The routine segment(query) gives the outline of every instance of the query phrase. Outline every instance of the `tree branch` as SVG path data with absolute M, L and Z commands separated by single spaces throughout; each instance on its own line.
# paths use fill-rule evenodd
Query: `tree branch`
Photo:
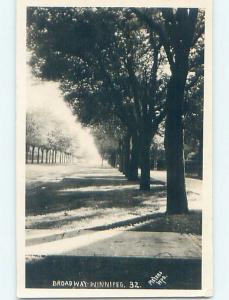
M 125 109 L 122 102 L 122 97 L 118 91 L 115 88 L 112 81 L 111 77 L 107 71 L 104 67 L 101 57 L 100 58 L 100 55 L 97 57 L 100 68 L 100 69 L 102 72 L 105 80 L 109 86 L 112 91 L 114 96 L 112 98 L 114 99 L 113 102 L 116 108 L 116 112 L 122 122 L 125 122 L 125 125 L 129 127 L 135 128 L 135 124 L 134 124 L 133 120 L 131 120 L 129 115 L 127 111 Z
M 161 46 L 161 42 L 159 45 L 154 47 L 153 60 L 153 62 L 151 72 L 152 76 L 151 74 L 150 87 L 151 93 L 149 96 L 150 101 L 149 102 L 149 110 L 151 117 L 153 114 L 153 112 L 155 103 L 155 99 L 157 87 L 157 73 L 159 64 L 158 60 L 158 56 Z
M 172 54 L 170 50 L 171 50 L 168 39 L 167 35 L 162 25 L 157 23 L 151 18 L 149 18 L 146 14 L 142 13 L 139 9 L 133 8 L 132 9 L 132 10 L 140 20 L 146 24 L 149 28 L 158 34 L 161 42 L 164 47 L 168 59 L 170 66 L 172 72 L 174 68 L 174 63 Z

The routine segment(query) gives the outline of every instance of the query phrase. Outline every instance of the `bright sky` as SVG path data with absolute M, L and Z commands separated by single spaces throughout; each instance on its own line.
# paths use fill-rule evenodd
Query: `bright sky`
M 29 67 L 28 66 L 27 73 L 27 111 L 36 110 L 49 111 L 56 119 L 62 121 L 66 126 L 71 134 L 75 135 L 79 142 L 79 146 L 80 155 L 82 155 L 91 163 L 97 163 L 100 159 L 98 152 L 95 146 L 93 138 L 90 134 L 88 129 L 82 128 L 81 124 L 76 121 L 76 117 L 72 115 L 71 110 L 64 101 L 61 95 L 60 91 L 58 87 L 58 83 L 54 82 L 50 82 L 42 81 L 35 79 L 31 74 Z

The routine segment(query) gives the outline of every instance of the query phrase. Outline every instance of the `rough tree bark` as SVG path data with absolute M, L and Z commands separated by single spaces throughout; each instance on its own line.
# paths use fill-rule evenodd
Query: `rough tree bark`
M 183 142 L 183 130 L 182 113 L 183 105 L 182 84 L 184 88 L 184 86 L 181 81 L 177 78 L 172 77 L 169 84 L 167 96 L 167 114 L 165 126 L 165 148 L 167 171 L 167 214 L 174 214 L 187 213 L 188 209 L 187 197 L 186 193 L 185 182 L 184 155 Z

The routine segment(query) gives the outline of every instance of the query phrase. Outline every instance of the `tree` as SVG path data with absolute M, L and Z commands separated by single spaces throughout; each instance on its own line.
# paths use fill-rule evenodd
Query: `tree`
M 192 151 L 195 155 L 197 165 L 197 169 L 198 177 L 202 179 L 203 159 L 203 121 L 204 89 L 204 37 L 200 36 L 197 42 L 190 52 L 189 59 L 189 72 L 186 83 L 185 90 L 184 117 L 184 142 L 189 148 L 189 152 Z
M 188 90 L 185 94 L 185 103 L 184 126 L 184 144 L 186 145 L 186 149 L 187 155 L 186 156 L 192 153 L 195 158 L 195 164 L 196 162 L 195 170 L 199 178 L 202 178 L 203 162 L 203 96 L 204 88 L 203 67 L 202 70 L 201 75 L 198 75 L 196 71 L 189 80 L 187 85 L 190 86 Z M 198 76 L 198 79 L 196 77 Z M 189 125 L 192 124 L 192 126 Z
M 118 141 L 115 136 L 114 134 L 115 132 L 115 128 L 111 128 L 108 124 L 102 124 L 104 125 L 99 125 L 94 128 L 93 127 L 92 133 L 95 139 L 95 142 L 97 146 L 102 159 L 102 164 L 103 166 L 103 161 L 104 159 L 108 160 L 108 161 L 112 167 L 116 167 L 117 161 L 118 145 Z
M 187 213 L 188 208 L 185 184 L 183 134 L 183 120 L 185 92 L 185 87 L 190 67 L 190 51 L 196 44 L 204 32 L 204 12 L 193 8 L 181 8 L 175 9 L 166 8 L 147 10 L 134 9 L 134 11 L 139 18 L 152 32 L 157 33 L 166 53 L 170 68 L 171 74 L 167 90 L 166 104 L 167 112 L 165 130 L 165 145 L 167 168 L 167 213 L 174 214 Z
M 32 148 L 31 159 L 31 163 L 34 163 L 35 149 L 37 150 L 37 163 L 44 163 L 44 152 L 46 155 L 45 163 L 56 163 L 57 153 L 58 150 L 62 156 L 62 152 L 67 157 L 69 153 L 76 151 L 77 146 L 73 144 L 73 139 L 77 139 L 70 134 L 69 134 L 63 121 L 59 120 L 49 112 L 43 109 L 41 110 L 37 109 L 36 111 L 28 111 L 26 115 L 26 163 L 28 163 L 28 155 L 30 148 Z
M 44 146 L 47 142 L 46 134 L 46 130 L 45 126 L 44 121 L 43 122 L 44 117 L 42 113 L 38 111 L 37 112 L 33 111 L 29 111 L 26 115 L 26 161 L 28 164 L 28 156 L 30 148 L 31 146 L 32 150 L 31 159 L 31 163 L 34 163 L 34 153 L 36 146 L 38 154 L 37 157 L 37 161 L 39 164 L 39 154 L 40 148 Z
M 164 121 L 160 126 L 160 127 L 157 134 L 154 137 L 151 143 L 150 153 L 151 157 L 151 169 L 157 170 L 158 168 L 158 161 L 159 163 L 159 168 L 163 167 L 160 165 L 164 159 Z
M 65 8 L 29 8 L 28 15 L 28 46 L 32 53 L 31 63 L 36 75 L 49 80 L 59 80 L 66 99 L 70 102 L 80 119 L 89 124 L 106 121 L 107 117 L 112 116 L 117 117 L 126 129 L 125 141 L 124 145 L 126 156 L 131 158 L 128 168 L 128 178 L 137 180 L 138 168 L 138 157 L 140 157 L 141 175 L 140 188 L 144 190 L 150 190 L 150 146 L 153 135 L 157 132 L 157 128 L 165 116 L 164 103 L 164 81 L 166 76 L 157 79 L 160 64 L 164 64 L 164 56 L 161 48 L 162 44 L 154 33 L 149 33 L 147 29 L 140 26 L 134 14 L 129 9 L 113 9 L 105 8 L 87 9 Z M 130 140 L 132 145 L 132 152 L 129 156 Z

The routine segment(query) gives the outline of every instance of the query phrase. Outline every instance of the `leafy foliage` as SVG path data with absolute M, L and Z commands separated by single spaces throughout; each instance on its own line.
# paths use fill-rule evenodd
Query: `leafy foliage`
M 142 121 L 148 118 L 149 124 L 153 122 L 161 111 L 164 97 L 166 74 L 160 74 L 160 80 L 156 80 L 159 65 L 164 63 L 165 56 L 155 35 L 149 33 L 146 28 L 139 26 L 137 19 L 129 9 L 120 9 L 98 8 L 92 9 L 64 8 L 28 8 L 28 46 L 32 54 L 31 62 L 35 75 L 50 80 L 57 80 L 61 82 L 61 88 L 67 101 L 71 103 L 74 112 L 76 112 L 81 122 L 86 125 L 98 124 L 107 120 L 114 115 L 118 117 L 125 126 L 137 129 L 141 126 Z
M 42 148 L 58 150 L 62 152 L 68 151 L 70 152 L 73 150 L 72 147 L 74 143 L 73 138 L 68 132 L 65 127 L 63 123 L 59 120 L 54 119 L 51 114 L 43 110 L 37 110 L 35 111 L 31 111 L 27 112 L 26 119 L 26 144 Z

